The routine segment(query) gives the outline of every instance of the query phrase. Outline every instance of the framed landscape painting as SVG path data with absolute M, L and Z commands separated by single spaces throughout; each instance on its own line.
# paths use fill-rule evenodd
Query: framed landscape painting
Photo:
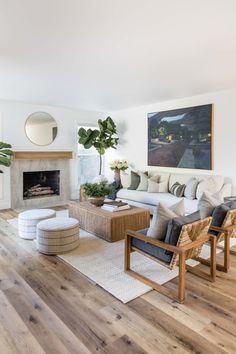
M 148 113 L 148 165 L 153 166 L 172 167 L 211 170 L 213 168 L 213 104 L 209 104 L 198 106 L 152 113 Z

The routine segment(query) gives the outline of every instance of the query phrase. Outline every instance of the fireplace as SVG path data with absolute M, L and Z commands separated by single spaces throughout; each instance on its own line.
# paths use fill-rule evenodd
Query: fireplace
M 23 199 L 29 199 L 47 197 L 51 196 L 60 195 L 60 170 L 55 170 L 51 171 L 45 171 L 27 172 L 23 172 Z

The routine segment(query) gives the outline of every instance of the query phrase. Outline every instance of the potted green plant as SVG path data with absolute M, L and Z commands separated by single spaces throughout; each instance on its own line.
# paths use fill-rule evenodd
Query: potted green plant
M 88 197 L 88 201 L 92 204 L 99 206 L 103 205 L 106 194 L 107 195 L 110 193 L 111 189 L 107 182 L 108 181 L 103 181 L 99 183 L 85 183 L 83 186 L 84 191 L 87 197 Z
M 11 156 L 13 155 L 13 151 L 11 150 L 12 146 L 9 144 L 2 142 L 0 142 L 0 165 L 2 165 L 8 167 L 11 165 Z M 3 173 L 2 169 L 1 171 L 0 169 L 0 173 Z
M 109 147 L 115 149 L 118 144 L 119 138 L 115 136 L 117 135 L 116 125 L 110 116 L 104 120 L 98 119 L 98 129 L 93 129 L 95 130 L 90 129 L 80 128 L 78 132 L 79 139 L 79 143 L 83 145 L 85 149 L 89 149 L 93 146 L 98 151 L 100 159 L 99 176 L 102 172 L 102 156 Z

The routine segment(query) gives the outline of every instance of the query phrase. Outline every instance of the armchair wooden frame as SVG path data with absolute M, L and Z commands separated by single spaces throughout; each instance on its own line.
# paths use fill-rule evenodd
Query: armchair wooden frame
M 141 281 L 161 293 L 180 303 L 183 303 L 185 299 L 185 293 L 186 271 L 188 271 L 212 282 L 215 282 L 216 272 L 216 237 L 207 233 L 211 222 L 211 218 L 205 218 L 207 219 L 197 221 L 192 224 L 185 225 L 182 227 L 178 242 L 176 246 L 169 244 L 130 230 L 127 230 L 125 240 L 125 265 L 124 263 L 125 272 L 131 276 Z M 178 264 L 179 268 L 179 277 L 178 290 L 177 294 L 170 289 L 153 281 L 131 269 L 131 253 L 136 251 L 172 269 Z M 170 264 L 161 261 L 155 257 L 153 257 L 137 248 L 132 245 L 131 238 L 135 238 L 168 251 L 173 252 L 173 255 Z M 201 270 L 186 264 L 186 260 L 191 258 L 195 259 L 199 254 L 204 243 L 209 241 L 211 245 L 210 266 L 210 275 Z
M 210 230 L 218 232 L 218 234 L 214 236 L 216 239 L 216 247 L 222 249 L 224 253 L 223 265 L 217 262 L 216 263 L 216 269 L 220 271 L 227 272 L 229 272 L 228 271 L 230 267 L 230 255 L 236 255 L 236 251 L 230 249 L 230 238 L 236 236 L 234 236 L 236 228 L 236 209 L 235 209 L 228 211 L 226 216 L 221 227 L 212 226 L 211 224 L 210 229 Z M 201 259 L 203 258 L 198 257 L 197 260 L 203 264 L 209 266 L 210 263 L 209 260 Z M 219 245 L 220 241 L 224 241 L 224 246 Z

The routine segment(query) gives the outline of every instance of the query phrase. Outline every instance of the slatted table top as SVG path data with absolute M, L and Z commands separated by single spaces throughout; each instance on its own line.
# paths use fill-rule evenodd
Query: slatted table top
M 123 210 L 114 212 L 107 211 L 90 203 L 91 202 L 84 202 L 72 201 L 68 204 L 75 207 L 80 208 L 89 212 L 95 214 L 112 218 L 120 217 L 128 215 L 131 215 L 143 213 L 149 213 L 149 209 L 142 208 L 133 206 L 130 205 L 130 209 Z

